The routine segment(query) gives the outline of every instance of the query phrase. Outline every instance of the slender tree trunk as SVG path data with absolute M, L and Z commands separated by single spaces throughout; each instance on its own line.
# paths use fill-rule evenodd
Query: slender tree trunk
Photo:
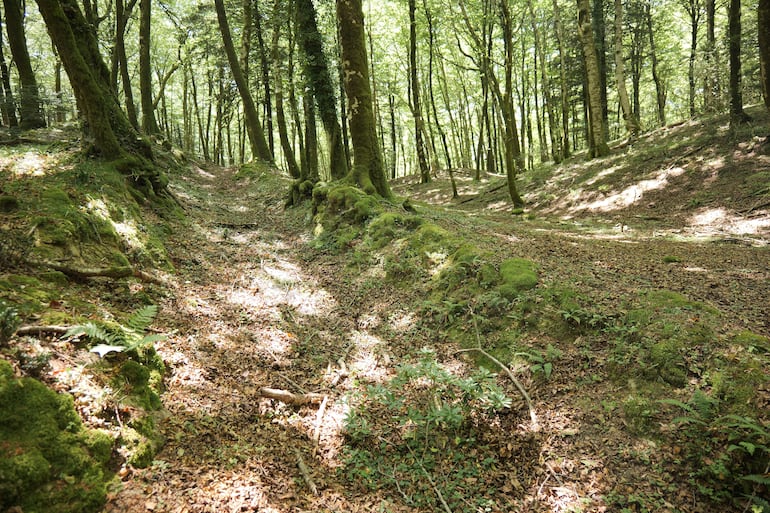
M 578 34 L 582 42 L 582 46 L 586 68 L 587 90 L 589 99 L 590 129 L 591 138 L 593 142 L 592 157 L 604 156 L 609 154 L 609 148 L 604 137 L 605 131 L 603 123 L 601 93 L 600 69 L 595 47 L 590 15 L 589 0 L 578 0 Z
M 619 99 L 623 114 L 624 122 L 630 138 L 635 139 L 638 135 L 640 129 L 639 122 L 631 108 L 625 82 L 624 62 L 623 51 L 623 16 L 621 0 L 614 0 L 615 16 L 614 24 L 615 62 L 615 76 Z
M 691 25 L 690 42 L 690 54 L 688 64 L 689 103 L 690 117 L 695 117 L 696 113 L 695 96 L 696 96 L 695 85 L 695 66 L 697 54 L 698 32 L 701 13 L 701 5 L 700 0 L 687 0 L 685 8 L 690 18 Z
M 435 99 L 433 78 L 434 70 L 435 44 L 435 35 L 432 14 L 427 4 L 427 0 L 423 0 L 423 7 L 428 25 L 429 45 L 428 89 L 430 101 L 431 111 L 433 115 L 434 123 L 441 139 L 447 169 L 449 169 L 451 176 L 452 164 L 451 157 L 447 141 L 446 134 L 439 119 Z M 453 176 L 450 177 L 454 183 Z
M 276 112 L 276 119 L 278 126 L 279 138 L 283 155 L 286 162 L 289 173 L 292 178 L 296 179 L 300 179 L 300 169 L 296 161 L 294 150 L 289 139 L 283 102 L 283 76 L 282 63 L 286 61 L 281 54 L 280 45 L 279 47 L 282 19 L 278 14 L 281 8 L 281 0 L 274 0 L 273 9 L 274 22 L 273 27 L 273 34 L 271 54 L 271 58 L 274 68 L 273 74 L 274 82 L 274 93 Z M 251 0 L 244 0 L 247 2 Z
M 360 0 L 336 0 L 337 19 L 340 25 L 341 56 L 345 90 L 348 98 L 350 127 L 353 144 L 354 163 L 348 177 L 366 192 L 388 198 L 392 196 L 385 174 L 376 132 L 364 35 L 364 19 Z
M 322 37 L 318 29 L 316 12 L 311 0 L 298 0 L 295 7 L 296 13 L 296 23 L 300 46 L 305 54 L 305 73 L 313 96 L 317 105 L 322 124 L 326 135 L 329 148 L 330 171 L 333 179 L 340 179 L 346 176 L 348 172 L 348 162 L 345 151 L 343 131 L 340 124 L 335 95 L 328 60 L 323 50 Z
M 730 69 L 730 79 L 729 83 L 730 91 L 730 115 L 731 125 L 739 124 L 747 122 L 751 120 L 750 116 L 744 112 L 742 92 L 741 51 L 741 38 L 742 34 L 741 15 L 741 4 L 740 0 L 729 0 L 728 20 Z
M 757 15 L 758 13 L 758 39 L 761 82 L 763 91 L 764 103 L 770 113 L 770 0 L 758 0 Z
M 593 0 L 592 6 L 594 11 L 591 17 L 591 21 L 593 29 L 593 37 L 597 55 L 597 61 L 599 72 L 599 82 L 602 111 L 602 118 L 603 140 L 609 140 L 609 136 L 607 84 L 607 59 L 606 26 L 604 12 L 605 0 Z
M 116 0 L 115 9 L 116 9 L 115 50 L 115 62 L 112 67 L 116 70 L 113 73 L 119 72 L 124 95 L 124 100 L 127 116 L 132 126 L 137 130 L 139 129 L 139 122 L 136 109 L 128 66 L 128 60 L 125 45 L 125 34 L 127 23 L 132 11 L 136 4 L 137 0 L 130 0 L 127 4 L 122 0 Z
M 269 69 L 270 65 L 264 41 L 262 26 L 261 21 L 262 16 L 259 9 L 259 0 L 254 0 L 255 10 L 255 20 L 257 40 L 260 57 L 262 85 L 264 93 L 263 101 L 264 109 L 265 128 L 264 132 L 267 138 L 270 155 L 274 155 L 274 145 L 272 101 L 270 82 Z
M 657 52 L 654 34 L 652 15 L 649 0 L 644 3 L 645 17 L 649 37 L 652 74 L 656 89 L 656 95 L 657 113 L 658 121 L 660 126 L 666 126 L 665 106 L 666 102 L 666 87 L 659 73 L 658 64 Z
M 571 154 L 569 116 L 569 91 L 566 74 L 567 69 L 566 56 L 566 51 L 564 41 L 565 38 L 560 13 L 560 8 L 558 4 L 558 0 L 553 0 L 553 11 L 556 37 L 558 44 L 560 68 L 561 109 L 562 117 L 562 130 L 561 149 L 563 158 L 569 158 Z
M 705 61 L 704 88 L 704 108 L 706 112 L 712 113 L 717 111 L 718 85 L 718 69 L 716 65 L 716 47 L 715 26 L 716 0 L 705 0 L 707 28 L 706 33 L 706 48 L 704 53 Z
M 27 47 L 23 19 L 22 5 L 20 0 L 3 0 L 5 10 L 6 28 L 8 35 L 9 44 L 19 77 L 20 87 L 20 128 L 26 130 L 44 127 L 46 125 L 42 109 L 36 78 L 32 68 Z
M 391 179 L 396 179 L 396 174 L 397 148 L 397 143 L 395 105 L 395 95 L 390 91 L 389 96 L 390 131 L 390 163 Z
M 252 155 L 256 158 L 268 162 L 273 160 L 272 154 L 266 141 L 254 102 L 240 67 L 233 43 L 230 30 L 222 0 L 215 0 L 215 6 L 220 30 L 222 34 L 223 43 L 230 67 L 243 104 L 244 112 L 246 117 L 247 131 L 251 145 Z
M 421 183 L 428 183 L 431 181 L 430 168 L 427 157 L 423 134 L 424 129 L 423 124 L 421 103 L 420 102 L 420 88 L 418 79 L 417 66 L 416 18 L 415 16 L 416 4 L 415 0 L 408 0 L 410 36 L 409 41 L 409 65 L 411 104 L 415 128 L 415 139 Z
M 2 86 L 4 91 L 2 109 L 4 123 L 8 126 L 14 128 L 18 127 L 18 119 L 16 115 L 16 108 L 10 80 L 10 75 L 3 51 L 2 36 L 2 28 L 0 25 L 0 78 L 2 81 Z
M 153 104 L 151 54 L 151 0 L 139 0 L 140 12 L 139 45 L 139 71 L 140 93 L 142 112 L 142 130 L 148 134 L 155 134 L 159 132 L 159 128 L 154 115 Z

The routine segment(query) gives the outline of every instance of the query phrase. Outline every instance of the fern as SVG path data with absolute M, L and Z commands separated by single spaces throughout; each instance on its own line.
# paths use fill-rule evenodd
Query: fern
M 73 337 L 84 336 L 101 343 L 92 347 L 91 351 L 103 356 L 111 352 L 121 352 L 135 350 L 165 339 L 167 335 L 157 334 L 146 335 L 145 332 L 157 315 L 159 309 L 155 304 L 144 307 L 130 315 L 125 324 L 112 325 L 90 322 L 71 327 L 64 336 Z

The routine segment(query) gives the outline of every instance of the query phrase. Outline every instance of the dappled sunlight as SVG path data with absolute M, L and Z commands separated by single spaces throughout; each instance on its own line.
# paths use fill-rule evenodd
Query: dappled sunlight
M 571 207 L 569 211 L 573 213 L 584 210 L 595 212 L 607 212 L 626 208 L 640 201 L 646 192 L 664 188 L 669 184 L 669 178 L 677 177 L 686 172 L 682 167 L 674 167 L 668 169 L 662 170 L 656 173 L 653 178 L 640 181 L 627 187 L 623 190 L 618 192 L 610 193 L 603 198 L 589 203 L 580 203 Z
M 349 335 L 349 339 L 351 343 L 356 350 L 351 356 L 351 361 L 348 365 L 352 371 L 366 381 L 381 383 L 385 381 L 389 375 L 388 366 L 390 363 L 390 357 L 386 352 L 386 346 L 383 340 L 365 331 L 353 330 Z
M 12 175 L 17 178 L 26 177 L 40 177 L 44 176 L 49 172 L 47 158 L 34 151 L 29 151 L 15 159 L 9 159 L 9 162 L 2 162 L 2 167 L 10 166 Z
M 724 208 L 720 207 L 700 210 L 688 219 L 689 226 L 701 235 L 710 235 L 724 233 L 736 235 L 770 235 L 770 216 L 765 216 L 750 218 L 731 212 Z

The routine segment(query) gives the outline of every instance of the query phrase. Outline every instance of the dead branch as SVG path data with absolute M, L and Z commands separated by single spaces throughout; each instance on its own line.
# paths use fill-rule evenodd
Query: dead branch
M 297 448 L 294 448 L 295 456 L 297 460 L 297 465 L 303 478 L 303 479 L 308 487 L 314 495 L 318 495 L 318 490 L 310 474 L 310 472 L 304 461 L 300 452 Z
M 54 325 L 29 325 L 25 326 L 22 326 L 18 328 L 15 334 L 20 336 L 27 335 L 40 335 L 49 333 L 53 334 L 62 335 L 66 333 L 70 328 L 66 326 Z
M 320 439 L 320 434 L 323 418 L 328 401 L 328 396 L 324 396 L 323 400 L 321 404 L 317 413 L 315 426 L 313 435 L 314 449 L 317 451 Z
M 349 372 L 346 366 L 344 359 L 341 358 L 337 360 L 340 367 L 340 370 L 336 372 L 334 377 L 331 382 L 330 386 L 335 387 L 341 381 L 349 376 Z
M 474 326 L 476 333 L 477 343 L 477 347 L 473 348 L 459 350 L 455 353 L 460 353 L 472 351 L 477 351 L 501 368 L 509 377 L 519 391 L 526 403 L 530 414 L 532 430 L 536 432 L 539 430 L 539 425 L 533 404 L 529 395 L 522 385 L 509 368 L 493 356 L 481 348 L 481 341 L 478 329 L 476 325 L 475 317 L 473 317 Z
M 285 403 L 297 406 L 301 406 L 309 404 L 318 404 L 322 402 L 326 396 L 322 394 L 315 393 L 299 394 L 295 394 L 285 390 L 277 389 L 267 387 L 263 387 L 258 391 L 262 397 L 278 400 Z
M 81 280 L 97 277 L 122 278 L 131 277 L 135 277 L 145 282 L 154 283 L 160 285 L 168 285 L 167 281 L 160 277 L 154 276 L 144 271 L 136 269 L 130 266 L 123 266 L 108 268 L 75 268 L 48 261 L 37 262 L 33 260 L 32 264 L 42 267 L 48 267 L 64 274 L 74 279 Z

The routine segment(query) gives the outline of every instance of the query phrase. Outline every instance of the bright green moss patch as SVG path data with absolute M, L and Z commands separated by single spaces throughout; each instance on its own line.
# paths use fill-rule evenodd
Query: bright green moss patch
M 518 258 L 513 258 L 504 261 L 500 266 L 501 283 L 497 288 L 501 295 L 510 300 L 516 297 L 524 291 L 532 289 L 537 285 L 538 281 L 535 264 L 529 260 Z
M 106 498 L 106 486 L 111 477 L 105 466 L 112 452 L 112 439 L 106 433 L 85 430 L 74 408 L 71 396 L 57 394 L 38 381 L 31 378 L 16 379 L 8 362 L 0 361 L 0 510 L 16 507 L 28 512 L 95 512 L 100 510 Z

